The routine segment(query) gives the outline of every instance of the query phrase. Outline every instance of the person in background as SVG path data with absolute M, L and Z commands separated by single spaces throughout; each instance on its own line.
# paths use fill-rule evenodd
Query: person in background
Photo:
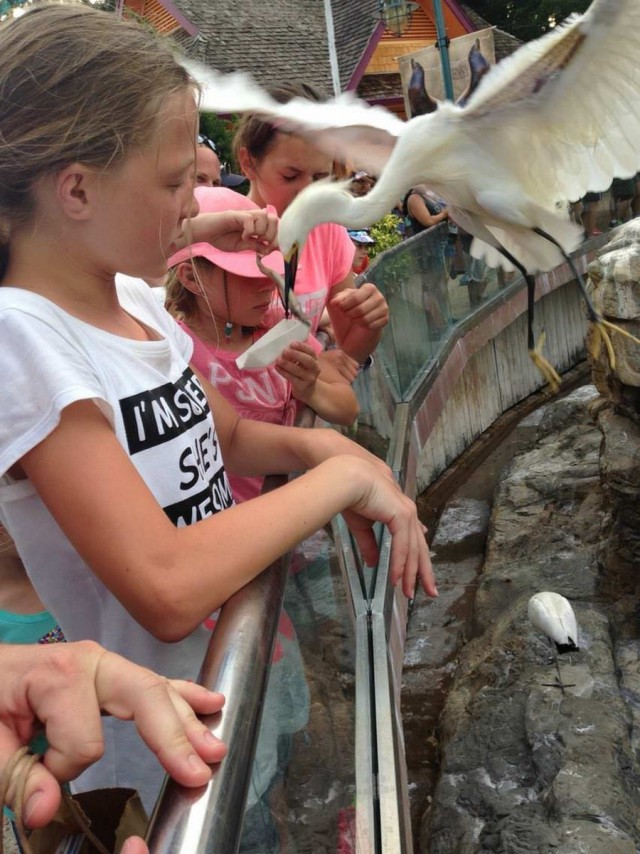
M 223 186 L 234 190 L 248 181 L 244 176 L 229 172 L 226 165 L 221 163 L 218 147 L 215 142 L 203 134 L 198 134 L 196 153 L 196 184 L 200 186 L 217 187 Z
M 13 541 L 0 523 L 0 644 L 46 644 L 64 641 L 64 636 L 54 617 L 46 610 L 31 584 Z
M 632 203 L 634 198 L 636 181 L 635 176 L 628 179 L 614 179 L 610 189 L 610 227 L 614 227 L 625 222 L 632 217 Z
M 327 222 L 312 230 L 301 254 L 295 286 L 295 291 L 303 309 L 312 321 L 312 332 L 316 332 L 325 304 L 328 310 L 337 346 L 361 364 L 375 348 L 388 321 L 388 306 L 382 294 L 372 283 L 366 282 L 356 289 L 352 271 L 353 247 L 345 228 Z M 240 121 L 234 137 L 235 160 L 250 181 L 249 198 L 261 206 L 272 205 L 280 216 L 298 194 L 313 181 L 329 177 L 333 166 L 331 158 L 302 137 L 280 131 L 259 115 L 246 113 Z M 318 93 L 311 87 L 304 85 L 291 85 L 272 89 L 271 96 L 283 103 L 296 96 L 319 101 Z
M 448 213 L 441 201 L 422 183 L 414 187 L 405 195 L 403 202 L 403 214 L 405 218 L 405 233 L 407 237 L 415 235 L 448 219 Z
M 367 230 L 349 230 L 348 234 L 355 248 L 354 256 L 352 266 L 352 270 L 355 276 L 360 275 L 366 271 L 369 265 L 368 247 L 375 244 L 375 240 L 372 238 Z
M 602 192 L 588 192 L 582 199 L 582 222 L 585 232 L 587 238 L 598 235 L 602 233 L 596 226 L 596 222 L 598 203 L 602 200 Z
M 353 196 L 360 197 L 366 195 L 373 187 L 377 180 L 364 171 L 358 171 L 353 174 L 351 181 L 350 191 Z
M 53 817 L 60 803 L 61 793 L 60 785 L 72 779 L 100 757 L 103 747 L 103 712 L 121 719 L 135 721 L 140 737 L 155 754 L 167 773 L 184 786 L 201 787 L 211 779 L 211 765 L 219 763 L 226 754 L 226 747 L 196 718 L 196 714 L 214 714 L 221 710 L 225 698 L 192 682 L 168 680 L 113 653 L 92 642 L 85 641 L 51 646 L 0 644 L 0 777 L 18 749 L 28 744 L 43 726 L 49 743 L 43 761 L 32 765 L 24 784 L 23 819 L 29 828 L 44 827 Z M 147 854 L 147 846 L 138 838 L 131 838 L 122 849 L 123 854 Z M 6 796 L 6 805 L 15 807 L 17 767 Z

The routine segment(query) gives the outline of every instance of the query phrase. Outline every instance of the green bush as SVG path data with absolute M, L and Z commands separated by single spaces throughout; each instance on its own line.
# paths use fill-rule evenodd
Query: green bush
M 402 236 L 399 230 L 401 223 L 401 218 L 392 213 L 388 213 L 369 228 L 369 233 L 376 243 L 370 246 L 368 254 L 372 261 L 379 254 L 401 242 Z

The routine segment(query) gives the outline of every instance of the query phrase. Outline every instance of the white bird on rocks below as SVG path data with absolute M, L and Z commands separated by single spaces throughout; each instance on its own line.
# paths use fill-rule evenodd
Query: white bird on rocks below
M 559 654 L 579 651 L 577 621 L 572 607 L 566 598 L 556 592 L 542 592 L 534 595 L 530 598 L 528 605 L 528 616 L 531 624 L 542 632 L 554 643 Z
M 561 209 L 590 191 L 606 191 L 614 177 L 630 177 L 640 170 L 640 0 L 596 0 L 582 16 L 575 15 L 491 68 L 464 107 L 444 101 L 435 111 L 404 122 L 380 107 L 370 107 L 348 94 L 320 104 L 297 98 L 280 105 L 245 74 L 221 75 L 186 59 L 183 64 L 202 85 L 202 108 L 222 112 L 254 111 L 271 117 L 282 130 L 301 134 L 336 158 L 380 176 L 374 188 L 364 197 L 351 197 L 346 183 L 323 181 L 304 189 L 283 213 L 279 230 L 279 246 L 287 262 L 287 289 L 293 285 L 298 254 L 312 228 L 323 222 L 335 222 L 350 228 L 365 228 L 383 215 L 413 186 L 423 183 L 446 201 L 451 218 L 475 237 L 471 253 L 492 266 L 521 270 L 528 284 L 529 352 L 547 379 L 555 385 L 560 379 L 535 345 L 533 336 L 534 274 L 557 266 L 564 259 L 571 263 L 586 300 L 589 313 L 613 362 L 613 351 L 606 329 L 613 327 L 590 303 L 581 278 L 568 256 L 582 240 L 582 229 Z

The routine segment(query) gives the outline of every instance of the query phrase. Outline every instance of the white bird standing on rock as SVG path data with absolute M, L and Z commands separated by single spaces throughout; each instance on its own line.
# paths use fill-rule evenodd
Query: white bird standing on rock
M 388 211 L 412 187 L 423 182 L 446 201 L 451 219 L 476 237 L 470 253 L 491 265 L 520 270 L 527 280 L 530 354 L 552 384 L 560 379 L 533 342 L 534 274 L 557 266 L 582 240 L 582 231 L 560 208 L 590 191 L 606 191 L 614 177 L 630 177 L 640 170 L 640 0 L 596 0 L 582 16 L 575 16 L 491 68 L 463 108 L 445 101 L 433 112 L 404 122 L 380 108 L 371 108 L 347 94 L 321 105 L 299 98 L 279 104 L 245 76 L 226 77 L 184 62 L 203 89 L 202 107 L 219 111 L 250 111 L 271 115 L 281 129 L 302 134 L 340 160 L 350 161 L 380 178 L 368 195 L 354 199 L 342 183 L 320 182 L 301 192 L 285 211 L 280 223 L 279 244 L 287 263 L 287 289 L 292 285 L 298 253 L 313 226 L 331 221 L 353 228 L 367 227 Z M 605 328 L 612 326 L 594 308 L 585 293 L 589 314 L 613 358 L 613 351 Z
M 560 688 L 563 694 L 566 687 L 574 687 L 563 683 L 558 660 L 558 654 L 562 654 L 579 651 L 577 621 L 573 610 L 568 600 L 560 594 L 545 591 L 534 595 L 530 598 L 528 605 L 528 616 L 531 624 L 545 634 L 555 645 L 557 653 L 554 657 L 555 665 L 558 676 L 557 682 L 547 686 Z
M 559 654 L 579 651 L 577 621 L 572 607 L 567 599 L 561 595 L 554 592 L 543 592 L 533 595 L 530 599 L 528 605 L 528 616 L 531 624 L 542 632 L 554 643 Z

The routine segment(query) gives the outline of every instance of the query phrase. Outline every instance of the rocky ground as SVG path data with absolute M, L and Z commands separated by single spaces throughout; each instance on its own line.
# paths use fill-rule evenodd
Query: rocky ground
M 640 780 L 637 747 L 640 706 L 640 645 L 634 560 L 633 518 L 621 526 L 610 493 L 611 482 L 620 484 L 628 505 L 639 436 L 632 435 L 635 426 L 606 410 L 600 412 L 595 388 L 588 386 L 545 408 L 529 448 L 507 467 L 493 499 L 483 564 L 482 555 L 489 508 L 487 501 L 467 497 L 453 500 L 442 518 L 434 543 L 441 596 L 435 604 L 418 597 L 411 616 L 406 654 L 403 701 L 418 850 L 432 854 L 563 852 L 622 854 L 640 850 Z M 526 613 L 530 595 L 549 589 L 569 597 L 578 617 L 580 652 L 560 659 L 559 670 L 564 687 L 560 687 L 549 641 L 530 625 Z

